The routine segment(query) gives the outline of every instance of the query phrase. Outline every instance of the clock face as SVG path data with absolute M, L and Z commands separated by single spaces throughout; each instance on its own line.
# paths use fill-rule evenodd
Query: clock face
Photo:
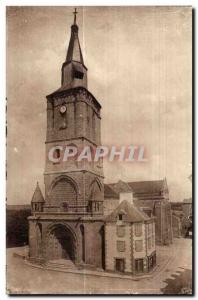
M 62 113 L 62 114 L 66 112 L 66 106 L 64 105 L 63 104 L 60 108 L 60 113 Z

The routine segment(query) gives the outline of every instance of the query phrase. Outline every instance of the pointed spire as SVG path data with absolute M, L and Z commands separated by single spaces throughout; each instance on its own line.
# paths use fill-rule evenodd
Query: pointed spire
M 44 199 L 43 195 L 42 194 L 41 190 L 39 186 L 39 183 L 37 182 L 36 188 L 33 195 L 32 200 L 31 202 L 38 203 L 45 202 Z
M 77 13 L 76 8 L 74 12 L 73 11 L 74 17 L 74 22 L 71 27 L 71 34 L 65 62 L 64 62 L 62 66 L 61 87 L 60 89 L 63 90 L 79 87 L 79 86 L 82 87 L 87 88 L 87 69 L 84 63 L 83 57 L 80 45 L 78 34 L 78 27 L 76 23 L 76 15 Z
M 74 16 L 74 22 L 72 26 L 71 27 L 71 35 L 68 49 L 67 53 L 66 60 L 67 63 L 72 61 L 76 61 L 81 63 L 84 64 L 82 53 L 78 36 L 78 27 L 76 23 L 76 16 L 77 12 L 75 7 L 75 11 L 73 12 Z

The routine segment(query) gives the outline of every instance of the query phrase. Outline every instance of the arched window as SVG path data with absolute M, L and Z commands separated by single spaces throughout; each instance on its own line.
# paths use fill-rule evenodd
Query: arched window
M 101 191 L 99 184 L 97 181 L 98 180 L 94 180 L 90 186 L 90 193 L 88 201 L 88 211 L 91 212 L 98 212 L 100 211 L 102 198 Z
M 96 179 L 95 182 L 94 180 L 90 186 L 90 193 L 89 200 L 96 201 L 101 201 L 101 190 L 98 182 L 97 181 Z

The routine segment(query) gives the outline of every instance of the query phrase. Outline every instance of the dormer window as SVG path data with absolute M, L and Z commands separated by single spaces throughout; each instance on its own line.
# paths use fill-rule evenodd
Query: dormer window
M 123 214 L 119 214 L 118 216 L 118 220 L 121 221 L 123 220 Z
M 126 215 L 126 212 L 122 210 L 118 213 L 117 218 L 117 224 L 120 224 L 121 225 L 124 220 L 124 216 Z

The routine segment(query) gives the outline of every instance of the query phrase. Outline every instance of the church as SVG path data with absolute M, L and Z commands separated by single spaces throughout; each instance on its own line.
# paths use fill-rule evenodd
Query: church
M 38 185 L 32 199 L 32 212 L 33 216 L 29 217 L 29 237 L 30 259 L 35 259 L 40 262 L 62 258 L 68 258 L 76 264 L 84 263 L 88 266 L 94 266 L 100 268 L 104 267 L 104 229 L 103 214 L 104 186 L 103 182 L 104 178 L 102 165 L 100 161 L 96 163 L 91 162 L 71 160 L 54 163 L 48 159 L 48 154 L 50 149 L 55 146 L 71 146 L 79 148 L 83 148 L 87 146 L 94 148 L 101 143 L 100 129 L 101 117 L 100 112 L 101 106 L 97 99 L 87 90 L 87 67 L 85 66 L 78 36 L 78 27 L 76 23 L 76 14 L 75 12 L 73 25 L 71 27 L 71 36 L 65 62 L 62 65 L 61 74 L 61 86 L 59 89 L 47 96 L 47 123 L 46 146 L 46 165 L 44 174 L 45 194 L 45 201 Z M 61 155 L 60 150 L 56 149 L 56 158 Z
M 38 182 L 31 203 L 32 215 L 28 218 L 29 224 L 29 261 L 46 266 L 50 263 L 57 264 L 67 262 L 67 266 L 74 266 L 80 268 L 87 268 L 131 273 L 135 274 L 148 272 L 156 265 L 155 234 L 155 217 L 152 210 L 147 211 L 135 204 L 137 191 L 134 192 L 134 186 L 126 183 L 121 182 L 117 187 L 112 185 L 104 185 L 103 165 L 102 160 L 96 161 L 78 161 L 74 159 L 68 160 L 59 159 L 63 154 L 59 149 L 68 146 L 81 149 L 87 146 L 94 150 L 101 145 L 101 105 L 88 89 L 87 84 L 87 67 L 85 66 L 78 36 L 78 28 L 75 10 L 73 24 L 71 28 L 71 34 L 67 54 L 61 70 L 61 87 L 47 96 L 47 118 L 46 149 L 46 163 L 44 175 L 45 197 L 43 197 Z M 104 214 L 105 203 L 109 199 L 109 205 L 112 199 L 116 206 L 109 210 L 109 214 Z M 57 161 L 48 160 L 48 154 L 51 148 L 57 148 L 54 154 Z

